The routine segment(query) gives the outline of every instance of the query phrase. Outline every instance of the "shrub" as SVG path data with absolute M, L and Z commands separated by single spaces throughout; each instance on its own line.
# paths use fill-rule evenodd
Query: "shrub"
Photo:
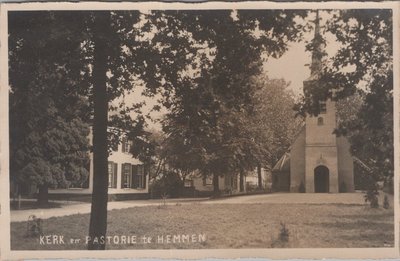
M 27 226 L 27 237 L 35 237 L 42 234 L 42 220 L 34 215 L 30 215 L 28 219 Z
M 167 196 L 173 198 L 175 197 L 179 197 L 182 191 L 183 187 L 183 183 L 181 179 L 177 173 L 172 171 L 167 171 L 161 178 L 155 181 L 154 182 L 151 187 L 151 191 L 152 197 L 161 198 L 163 198 L 163 195 L 169 195 Z
M 385 195 L 384 198 L 383 204 L 383 208 L 388 209 L 390 206 L 389 200 L 387 195 Z
M 371 209 L 372 208 L 378 208 L 379 206 L 378 198 L 379 192 L 375 189 L 371 190 L 368 190 L 364 196 L 365 200 L 365 202 L 370 202 Z
M 299 193 L 305 193 L 305 186 L 303 181 L 302 181 L 299 186 Z
M 280 224 L 281 228 L 280 226 L 279 240 L 282 242 L 288 242 L 289 240 L 289 231 L 285 224 L 282 221 Z
M 383 187 L 383 191 L 386 193 L 393 195 L 394 193 L 394 189 L 393 178 L 387 178 L 389 179 L 385 180 Z

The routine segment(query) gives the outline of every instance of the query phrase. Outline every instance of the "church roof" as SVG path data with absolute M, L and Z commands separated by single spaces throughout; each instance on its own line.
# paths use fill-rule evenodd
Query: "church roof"
M 359 166 L 368 172 L 372 172 L 372 169 L 370 167 L 357 157 L 356 156 L 352 156 L 352 157 L 354 161 L 354 163 L 358 164 Z
M 273 168 L 272 171 L 275 172 L 289 171 L 290 169 L 290 155 L 287 151 L 278 161 Z
M 290 152 L 293 144 L 300 134 L 305 131 L 305 122 L 303 122 L 299 130 L 295 136 L 294 141 L 293 141 L 291 146 L 288 148 L 287 152 L 285 152 L 274 166 L 272 169 L 272 171 L 278 172 L 285 171 L 289 171 L 290 169 Z

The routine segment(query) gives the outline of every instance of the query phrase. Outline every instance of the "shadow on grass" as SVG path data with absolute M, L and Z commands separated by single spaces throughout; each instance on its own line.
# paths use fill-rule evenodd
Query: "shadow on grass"
M 390 235 L 384 232 L 380 232 L 370 233 L 365 232 L 365 233 L 356 234 L 348 235 L 343 235 L 342 234 L 341 239 L 351 241 L 359 241 L 363 239 L 363 240 L 371 242 L 371 246 L 368 247 L 393 247 L 394 245 L 394 234 Z
M 394 230 L 394 223 L 378 222 L 369 220 L 355 220 L 357 221 L 349 222 L 340 221 L 332 222 L 308 223 L 307 224 L 307 225 L 314 226 L 319 226 L 319 227 L 336 229 L 347 230 L 358 229 L 362 230 L 369 229 L 377 229 L 381 231 L 390 231 Z
M 362 218 L 369 220 L 369 219 L 380 220 L 387 218 L 389 218 L 394 217 L 394 213 L 393 210 L 388 210 L 390 211 L 385 210 L 380 213 L 374 213 L 371 217 L 366 216 Z M 333 217 L 337 218 L 354 219 L 360 219 L 361 216 L 359 215 L 344 214 L 340 215 L 334 215 L 334 214 L 330 216 Z M 376 211 L 378 212 L 380 210 Z

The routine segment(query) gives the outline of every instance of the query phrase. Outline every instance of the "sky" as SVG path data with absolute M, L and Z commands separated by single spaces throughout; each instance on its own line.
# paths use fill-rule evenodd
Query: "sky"
M 314 37 L 314 31 L 304 34 L 304 40 L 296 43 L 290 43 L 287 51 L 278 59 L 270 58 L 264 66 L 267 75 L 271 78 L 282 78 L 291 83 L 289 87 L 297 97 L 303 93 L 303 81 L 307 79 L 310 75 L 310 71 L 307 65 L 311 63 L 311 53 L 306 50 L 306 44 Z M 326 41 L 326 45 L 324 49 L 327 54 L 327 58 L 333 57 L 340 47 L 335 40 L 335 38 L 332 34 L 327 32 L 323 33 L 323 26 L 329 18 L 331 16 L 324 12 L 320 12 L 321 23 L 320 21 L 321 28 L 321 32 Z M 314 17 L 309 17 L 308 20 L 315 19 Z
M 290 82 L 289 88 L 293 91 L 296 96 L 302 94 L 303 88 L 303 81 L 310 76 L 310 71 L 307 65 L 311 62 L 311 53 L 305 51 L 305 43 L 295 43 L 291 44 L 288 51 L 284 55 L 277 59 L 271 58 L 264 64 L 264 68 L 269 78 L 282 78 L 286 80 L 284 81 Z

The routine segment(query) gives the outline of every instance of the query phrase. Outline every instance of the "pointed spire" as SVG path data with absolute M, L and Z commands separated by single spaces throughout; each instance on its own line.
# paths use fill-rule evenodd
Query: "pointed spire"
M 312 59 L 310 67 L 311 73 L 311 77 L 317 77 L 320 72 L 322 68 L 322 59 L 325 54 L 324 50 L 325 44 L 323 39 L 320 33 L 320 23 L 319 12 L 320 11 L 316 10 L 315 29 L 314 33 L 314 37 L 312 41 Z

